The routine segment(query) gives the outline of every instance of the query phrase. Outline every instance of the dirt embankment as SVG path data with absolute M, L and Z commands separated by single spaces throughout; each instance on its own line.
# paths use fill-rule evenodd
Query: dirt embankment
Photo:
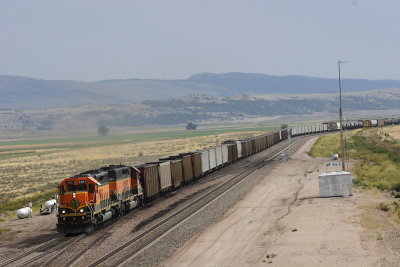
M 306 153 L 315 141 L 311 140 L 292 156 L 290 160 L 277 165 L 245 198 L 234 206 L 219 223 L 213 225 L 178 250 L 176 254 L 164 263 L 165 266 L 264 266 L 270 263 L 279 266 L 398 266 L 400 259 L 400 226 L 398 218 L 394 215 L 376 208 L 379 203 L 391 201 L 390 197 L 378 191 L 366 191 L 356 189 L 353 196 L 348 198 L 319 198 L 318 175 L 326 171 L 325 163 L 328 159 L 320 158 L 310 158 Z

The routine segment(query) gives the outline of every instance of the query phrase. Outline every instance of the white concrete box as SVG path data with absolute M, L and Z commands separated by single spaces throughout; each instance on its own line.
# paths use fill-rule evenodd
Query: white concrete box
M 333 171 L 331 172 L 327 172 L 319 175 L 319 181 L 320 197 L 333 197 L 337 196 L 346 197 L 353 195 L 352 188 L 352 178 L 351 173 L 343 171 Z

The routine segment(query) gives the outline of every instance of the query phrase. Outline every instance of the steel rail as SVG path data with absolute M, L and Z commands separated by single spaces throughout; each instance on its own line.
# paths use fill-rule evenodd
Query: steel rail
M 64 238 L 62 237 L 58 237 L 60 238 L 55 238 L 41 245 L 40 246 L 25 252 L 16 256 L 5 261 L 0 263 L 0 267 L 2 267 L 10 264 L 11 263 L 18 261 L 35 252 L 39 252 L 40 250 L 44 250 L 48 247 L 52 245 L 58 241 L 59 241 Z
M 51 251 L 51 253 L 57 251 L 57 252 L 43 263 L 39 266 L 50 266 L 51 263 L 60 255 L 67 249 L 72 245 L 86 237 L 86 234 L 82 234 L 70 240 L 68 240 L 66 245 L 61 248 L 61 246 L 59 246 Z M 36 261 L 37 259 L 33 260 Z M 60 244 L 63 245 L 65 244 Z M 30 261 L 29 263 L 31 263 Z
M 71 266 L 83 255 L 89 250 L 98 242 L 104 238 L 105 238 L 108 233 L 109 235 L 109 231 L 104 230 L 102 233 L 91 242 L 82 249 L 75 255 L 62 265 L 64 267 Z M 109 229 L 111 226 L 113 225 L 109 225 Z
M 61 248 L 66 244 L 68 245 L 69 244 L 75 242 L 76 239 L 81 239 L 81 236 L 78 236 L 78 237 L 67 239 L 64 241 L 53 247 L 50 247 L 52 245 L 58 241 L 65 238 L 56 238 L 38 247 L 5 261 L 6 262 L 2 262 L 0 266 L 5 266 L 22 260 L 28 256 L 35 253 L 39 253 L 39 254 L 22 262 L 23 263 L 17 263 L 16 266 L 26 266 L 29 264 L 34 262 L 43 257 L 43 256 L 53 252 Z M 46 250 L 42 252 L 39 251 L 42 250 Z M 48 250 L 45 249 L 48 248 L 49 246 Z
M 270 161 L 280 156 L 284 152 L 288 150 L 288 147 L 284 147 L 266 158 L 258 161 L 250 166 L 250 168 L 243 171 L 218 186 L 188 205 L 171 214 L 146 230 L 126 242 L 107 254 L 93 262 L 88 266 L 93 267 L 107 262 L 106 266 L 116 266 L 121 264 L 127 260 L 133 257 L 144 248 L 156 240 L 177 225 L 194 214 L 199 210 L 204 207 L 240 182 Z M 129 247 L 133 247 L 129 251 L 129 252 L 110 263 L 111 259 L 121 253 Z M 306 138 L 300 138 L 291 145 L 294 146 L 304 140 Z M 158 230 L 163 228 L 159 233 L 153 234 Z M 134 247 L 131 246 L 138 244 Z

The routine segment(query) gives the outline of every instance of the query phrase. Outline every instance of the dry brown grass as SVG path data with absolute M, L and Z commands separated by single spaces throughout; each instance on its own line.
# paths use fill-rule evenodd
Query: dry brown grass
M 112 164 L 120 164 L 129 165 L 146 162 L 155 161 L 162 157 L 195 150 L 215 145 L 215 135 L 185 138 L 166 140 L 160 140 L 128 143 L 122 144 L 84 148 L 75 148 L 65 149 L 61 152 L 51 148 L 47 149 L 32 149 L 33 152 L 39 152 L 42 154 L 29 156 L 0 159 L 0 196 L 2 201 L 25 196 L 29 196 L 35 193 L 49 188 L 53 188 L 63 179 L 84 171 Z M 235 138 L 246 138 L 252 136 L 259 135 L 263 132 L 254 131 L 250 132 L 231 132 L 218 135 L 220 141 Z M 143 152 L 143 156 L 138 156 L 139 152 Z
M 400 126 L 398 125 L 394 125 L 396 126 L 392 126 L 381 128 L 379 132 L 380 136 L 381 136 L 384 138 L 392 139 L 396 141 L 400 141 Z
M 362 245 L 366 250 L 372 250 L 381 253 L 389 247 L 397 249 L 400 236 L 398 234 L 400 231 L 400 219 L 393 211 L 392 207 L 389 203 L 392 201 L 392 197 L 374 188 L 368 190 L 356 189 L 356 192 L 359 191 L 365 196 L 362 201 L 363 205 L 363 212 L 361 218 L 361 225 L 364 229 L 360 234 Z M 390 211 L 386 212 L 377 209 L 378 203 L 386 203 L 390 207 Z
M 11 229 L 9 228 L 0 228 L 0 236 L 1 236 L 11 231 Z

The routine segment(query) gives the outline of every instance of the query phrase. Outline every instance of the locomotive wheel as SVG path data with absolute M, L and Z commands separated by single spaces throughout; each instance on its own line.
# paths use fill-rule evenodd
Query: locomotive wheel
M 88 234 L 92 232 L 96 229 L 96 225 L 93 225 L 92 223 L 92 225 L 86 228 L 86 233 L 88 233 Z
M 125 213 L 125 209 L 124 205 L 120 205 L 118 212 L 119 213 L 119 217 L 123 217 Z

